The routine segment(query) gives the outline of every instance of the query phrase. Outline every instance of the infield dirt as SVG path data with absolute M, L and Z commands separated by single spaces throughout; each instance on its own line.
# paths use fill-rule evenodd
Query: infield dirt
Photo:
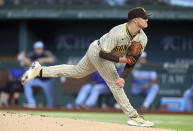
M 5 112 L 0 112 L 0 131 L 172 131 L 172 130 L 153 128 L 137 127 L 120 124 L 116 124 L 101 122 L 82 120 L 71 119 L 63 118 L 59 118 L 43 116 L 43 115 L 38 116 L 25 114 L 20 114 Z

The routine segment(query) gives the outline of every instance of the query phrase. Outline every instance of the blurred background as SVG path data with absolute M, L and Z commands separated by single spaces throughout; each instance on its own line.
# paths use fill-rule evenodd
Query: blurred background
M 186 107 L 187 101 L 189 102 L 188 105 L 192 104 L 193 94 L 193 33 L 193 0 L 142 0 L 138 1 L 130 0 L 0 0 L 0 90 L 0 103 L 2 107 L 15 107 L 15 106 L 32 108 L 37 107 L 66 108 L 76 108 L 75 100 L 78 93 L 83 85 L 90 82 L 90 76 L 80 79 L 58 78 L 53 80 L 52 89 L 45 97 L 46 91 L 38 85 L 32 85 L 33 92 L 31 97 L 36 100 L 30 104 L 30 99 L 27 98 L 26 89 L 20 85 L 19 80 L 23 69 L 27 69 L 26 62 L 22 61 L 26 58 L 33 60 L 30 56 L 30 52 L 36 52 L 35 50 L 40 48 L 51 51 L 55 60 L 44 65 L 63 64 L 76 64 L 84 55 L 89 45 L 93 40 L 98 39 L 105 33 L 115 26 L 122 23 L 127 22 L 127 14 L 129 9 L 140 6 L 145 8 L 148 12 L 152 12 L 152 16 L 148 19 L 149 27 L 144 30 L 148 37 L 148 43 L 145 50 L 148 55 L 146 56 L 148 61 L 146 64 L 139 64 L 135 70 L 139 70 L 152 71 L 156 72 L 157 85 L 160 86 L 148 109 L 153 110 L 184 111 L 193 111 L 192 107 Z M 142 109 L 143 102 L 147 94 L 143 95 L 133 95 L 131 91 L 133 78 L 131 74 L 126 83 L 125 91 L 133 106 L 138 109 Z M 112 108 L 119 109 L 119 107 L 113 99 L 110 93 L 108 95 L 100 94 L 98 99 L 92 108 Z M 43 43 L 43 47 L 40 46 L 34 47 L 37 42 Z M 121 70 L 124 66 L 119 64 L 116 67 Z M 53 99 L 50 106 L 48 100 Z

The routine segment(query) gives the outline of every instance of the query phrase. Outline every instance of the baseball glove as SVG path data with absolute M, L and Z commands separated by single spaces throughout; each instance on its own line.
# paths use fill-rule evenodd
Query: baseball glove
M 140 55 L 143 48 L 140 42 L 133 41 L 131 44 L 131 45 L 129 49 L 129 54 L 133 56 L 139 56 Z
M 140 55 L 143 48 L 140 42 L 133 41 L 129 49 L 127 56 L 127 62 L 130 66 L 134 66 L 137 61 L 137 60 Z

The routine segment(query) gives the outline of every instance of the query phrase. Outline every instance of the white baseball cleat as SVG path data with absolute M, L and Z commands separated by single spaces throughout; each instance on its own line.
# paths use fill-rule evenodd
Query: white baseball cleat
M 28 82 L 34 78 L 39 76 L 40 75 L 40 71 L 42 68 L 43 67 L 39 64 L 40 63 L 36 61 L 34 62 L 33 62 L 28 70 L 22 75 L 21 80 L 22 85 L 24 85 Z
M 154 124 L 155 123 L 145 120 L 144 119 L 142 116 L 139 116 L 135 118 L 129 118 L 131 119 L 127 121 L 128 125 L 134 126 L 145 127 L 152 127 Z

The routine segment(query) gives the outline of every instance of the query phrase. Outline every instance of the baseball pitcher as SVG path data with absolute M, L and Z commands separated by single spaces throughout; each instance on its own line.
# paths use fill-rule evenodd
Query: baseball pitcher
M 148 17 L 151 14 L 147 14 L 144 8 L 140 7 L 131 9 L 128 13 L 128 22 L 114 27 L 107 33 L 103 35 L 100 39 L 93 41 L 90 45 L 84 57 L 80 61 L 77 65 L 65 65 L 67 64 L 53 66 L 43 67 L 37 62 L 32 63 L 32 64 L 28 71 L 23 75 L 22 80 L 22 84 L 25 84 L 32 79 L 36 77 L 59 77 L 63 76 L 66 77 L 79 78 L 84 77 L 93 72 L 98 71 L 105 81 L 110 89 L 117 102 L 120 106 L 123 111 L 129 118 L 128 123 L 129 125 L 150 127 L 154 125 L 152 122 L 144 120 L 131 105 L 123 89 L 126 79 L 130 73 L 134 66 L 140 55 L 143 51 L 146 46 L 147 42 L 147 37 L 142 29 L 147 28 Z M 118 74 L 114 64 L 115 62 L 126 63 L 124 70 L 120 78 Z

